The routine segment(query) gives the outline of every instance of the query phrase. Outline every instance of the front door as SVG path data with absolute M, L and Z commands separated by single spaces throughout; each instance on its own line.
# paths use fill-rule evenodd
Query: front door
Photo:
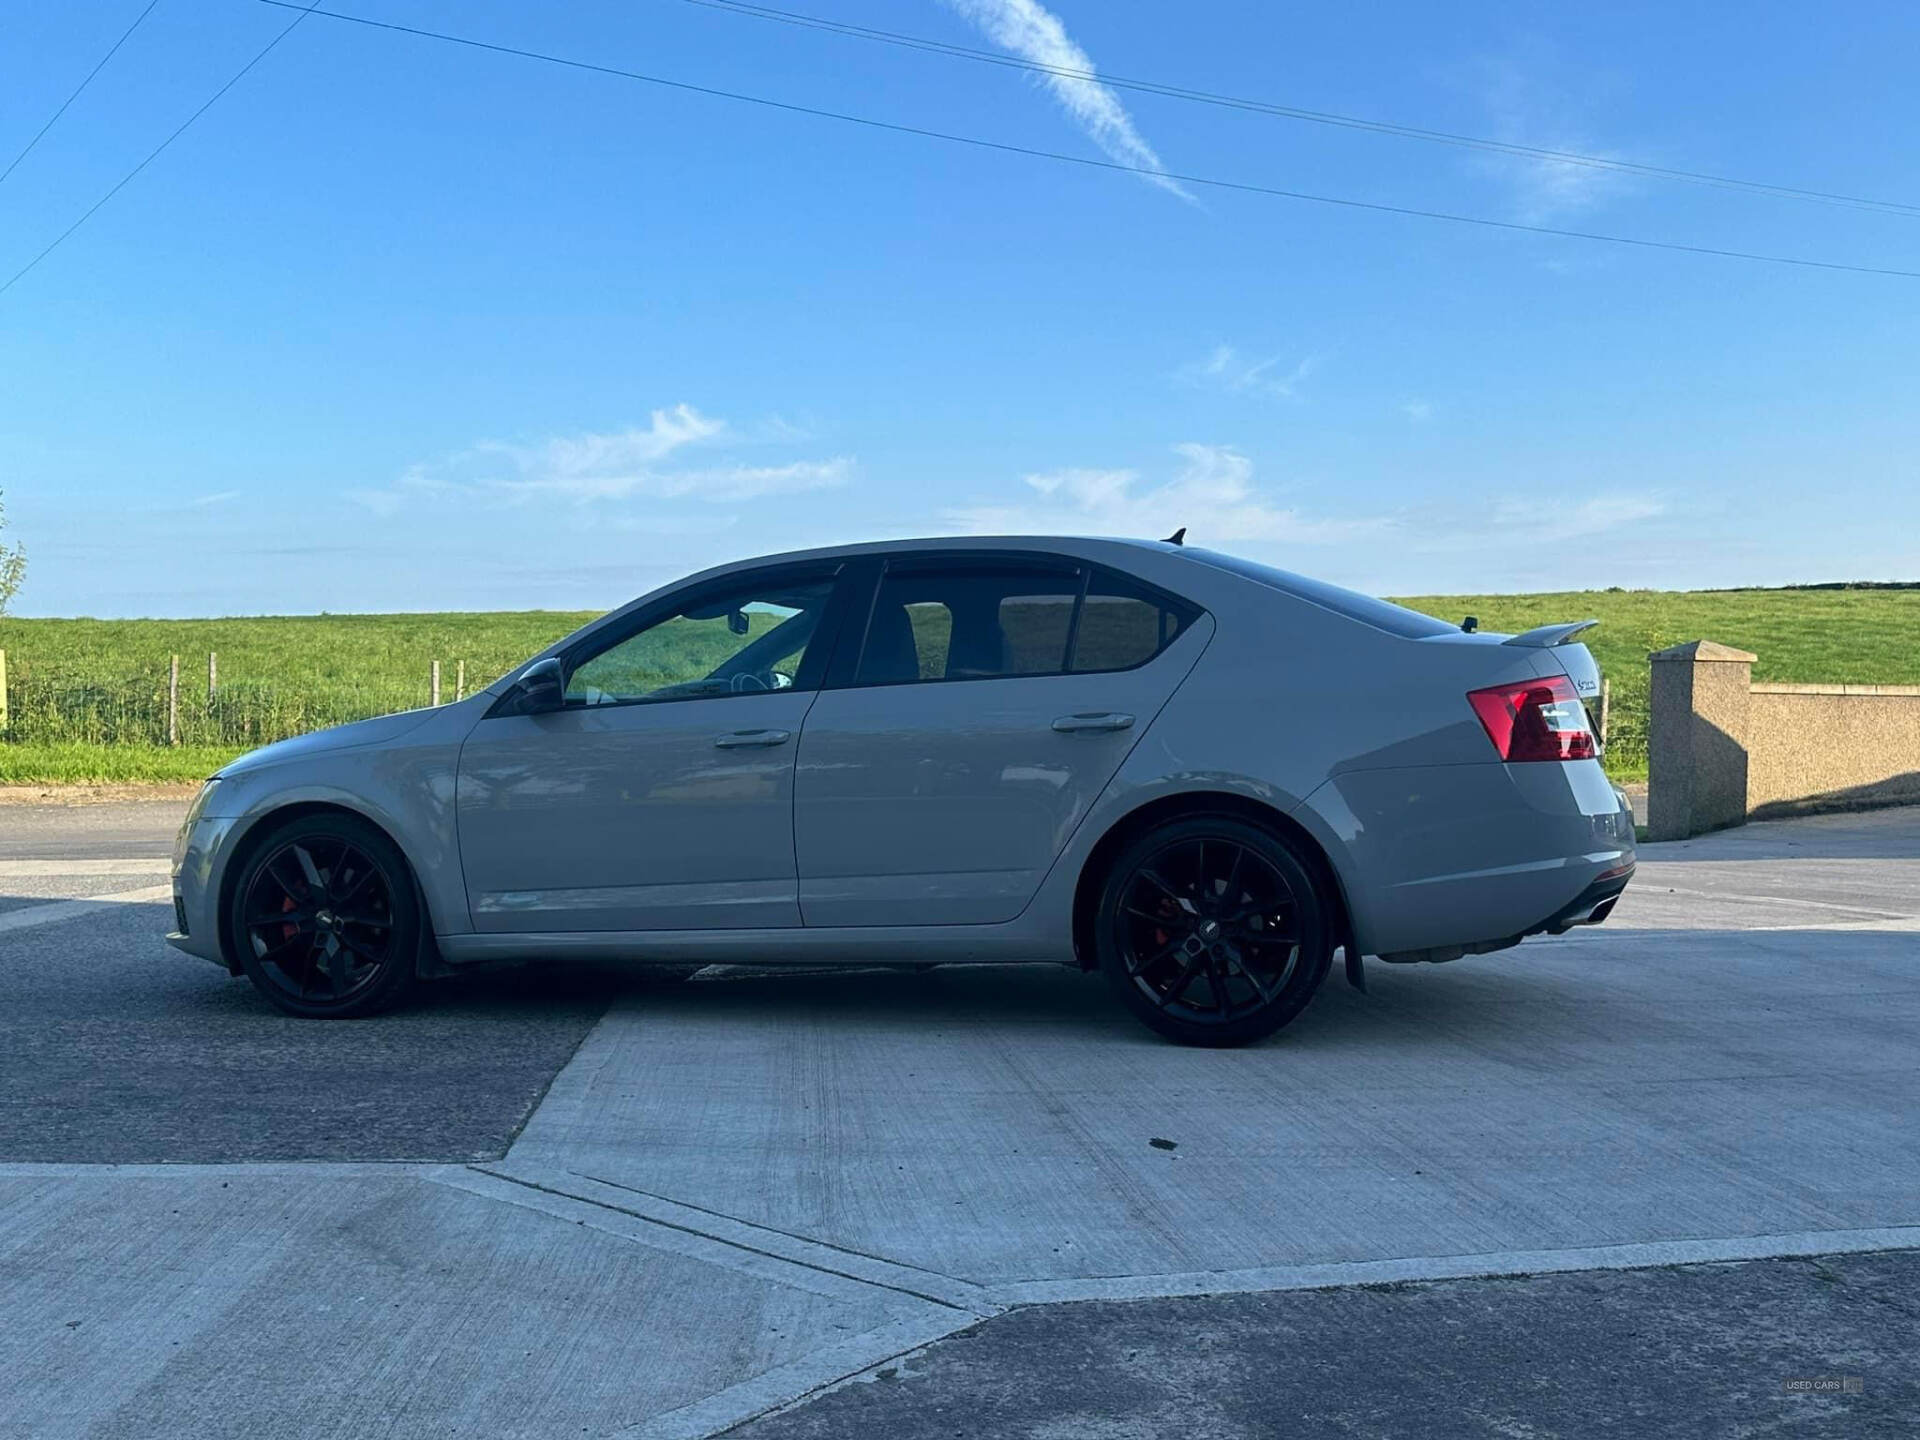
M 1023 910 L 1075 828 L 1197 658 L 1212 622 L 1193 607 L 1107 571 L 1066 561 L 926 557 L 889 564 L 880 581 L 857 661 L 807 714 L 796 775 L 795 825 L 801 909 L 808 926 L 942 925 L 1005 922 Z
M 565 708 L 544 714 L 501 716 L 480 721 L 462 749 L 455 804 L 472 921 L 479 932 L 631 931 L 799 925 L 792 824 L 793 774 L 797 742 L 823 668 L 833 574 L 817 570 L 753 574 L 675 597 L 637 617 L 633 627 L 594 638 L 588 650 L 562 658 L 568 673 Z

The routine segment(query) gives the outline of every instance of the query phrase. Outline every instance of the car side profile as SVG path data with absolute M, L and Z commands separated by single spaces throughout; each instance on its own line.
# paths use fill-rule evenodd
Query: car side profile
M 279 1008 L 302 1017 L 359 1017 L 395 1003 L 418 982 L 491 962 L 605 956 L 676 965 L 1056 961 L 1102 970 L 1122 1001 L 1159 1033 L 1190 1044 L 1238 1044 L 1272 1033 L 1304 1009 L 1341 948 L 1357 985 L 1361 958 L 1443 961 L 1604 919 L 1634 869 L 1632 811 L 1602 772 L 1584 704 L 1600 680 L 1575 623 L 1509 636 L 1478 632 L 1256 563 L 1168 541 L 973 537 L 847 546 L 725 564 L 603 616 L 462 702 L 322 730 L 241 756 L 201 789 L 175 846 L 175 946 L 248 977 Z

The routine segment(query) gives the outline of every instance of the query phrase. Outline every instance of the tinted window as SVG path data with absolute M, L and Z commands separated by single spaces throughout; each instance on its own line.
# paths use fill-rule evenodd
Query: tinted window
M 1184 552 L 1189 557 L 1242 576 L 1389 633 L 1408 638 L 1420 638 L 1450 633 L 1457 626 L 1402 606 L 1242 558 L 1199 549 L 1189 549 Z
M 1001 599 L 998 609 L 998 627 L 1003 640 L 1001 668 L 993 673 L 1020 674 L 1058 673 L 1064 669 L 1079 587 L 1076 577 L 1065 581 L 1066 590 L 1052 591 L 1029 584 L 1022 592 Z
M 1077 572 L 983 565 L 933 569 L 890 570 L 879 585 L 855 681 L 866 684 L 1062 673 L 1081 583 Z
M 1088 587 L 1078 627 L 1071 668 L 1078 673 L 1131 669 L 1154 657 L 1179 632 L 1189 611 L 1124 578 L 1107 572 L 1096 572 Z
M 834 582 L 822 578 L 794 583 L 747 581 L 730 593 L 713 594 L 651 624 L 574 666 L 565 695 L 569 704 L 588 705 L 661 701 L 769 691 L 792 686 L 825 610 Z
M 933 566 L 909 564 L 889 571 L 880 583 L 855 679 L 857 685 L 1124 670 L 1146 663 L 1167 646 L 1200 613 L 1191 606 L 1123 576 L 1094 567 L 1052 570 L 990 562 Z
M 938 601 L 913 602 L 905 606 L 912 632 L 917 674 L 919 679 L 936 679 L 945 677 L 953 627 L 952 613 L 945 604 Z

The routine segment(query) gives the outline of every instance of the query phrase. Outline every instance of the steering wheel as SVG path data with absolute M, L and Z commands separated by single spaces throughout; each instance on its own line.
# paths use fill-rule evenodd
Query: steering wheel
M 731 676 L 731 688 L 736 693 L 744 693 L 752 691 L 765 691 L 772 688 L 765 677 L 755 673 L 743 671 Z

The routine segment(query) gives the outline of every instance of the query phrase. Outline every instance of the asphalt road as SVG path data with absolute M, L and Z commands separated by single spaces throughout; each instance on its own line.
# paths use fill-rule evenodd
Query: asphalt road
M 114 801 L 78 804 L 43 804 L 12 802 L 0 804 L 0 860 L 35 858 L 90 859 L 109 857 L 166 857 L 189 801 Z
M 727 1431 L 729 1440 L 938 1440 L 990 1436 L 1011 1440 L 1232 1440 L 1332 1436 L 1355 1440 L 1577 1437 L 1581 1440 L 1778 1436 L 1913 1437 L 1920 1425 L 1920 1251 L 1810 1259 L 1031 1308 L 993 1319 L 800 1406 Z M 1788 1379 L 1859 1379 L 1860 1394 L 1786 1391 Z
M 169 904 L 110 904 L 61 922 L 0 933 L 0 1160 L 133 1163 L 343 1159 L 468 1161 L 498 1156 L 614 996 L 647 983 L 631 974 L 569 967 L 497 972 L 436 985 L 423 1002 L 369 1021 L 311 1022 L 281 1016 L 244 981 L 159 943 L 172 921 Z M 27 869 L 35 861 L 164 856 L 183 804 L 0 808 L 0 864 Z M 146 872 L 60 877 L 0 873 L 0 922 L 61 898 L 128 891 L 166 881 L 164 858 Z

